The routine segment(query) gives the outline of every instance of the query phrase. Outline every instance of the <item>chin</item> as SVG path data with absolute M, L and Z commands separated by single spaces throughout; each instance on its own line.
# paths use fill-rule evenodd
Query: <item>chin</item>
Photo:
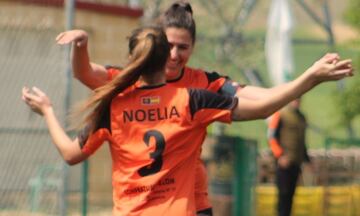
M 179 70 L 178 68 L 170 68 L 172 69 L 168 68 L 170 69 L 166 69 L 166 74 L 171 75 L 177 74 Z

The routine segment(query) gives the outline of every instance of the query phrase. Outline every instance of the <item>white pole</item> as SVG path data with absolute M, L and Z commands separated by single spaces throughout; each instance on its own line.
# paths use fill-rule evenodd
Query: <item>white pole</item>
M 294 69 L 293 62 L 292 44 L 292 40 L 291 36 L 293 24 L 293 19 L 291 11 L 287 0 L 273 0 L 271 6 L 268 18 L 268 23 L 266 39 L 265 48 L 266 57 L 268 69 L 269 72 L 274 85 L 280 84 L 290 80 L 292 74 Z
M 71 45 L 67 45 L 69 46 L 66 46 L 65 54 L 66 66 L 66 72 L 65 70 L 66 76 L 66 88 L 65 101 L 64 105 L 65 113 L 67 114 L 69 110 L 71 98 L 70 99 L 71 92 L 72 78 L 71 73 L 72 75 L 71 67 L 69 59 L 70 59 L 70 55 Z M 63 183 L 61 192 L 60 211 L 61 216 L 67 216 L 68 205 L 67 200 L 68 181 L 69 169 L 68 165 L 64 162 L 63 169 Z M 73 29 L 74 18 L 75 8 L 75 0 L 66 0 L 64 1 L 65 5 L 65 30 L 68 30 Z M 65 128 L 67 124 L 68 123 L 65 123 Z

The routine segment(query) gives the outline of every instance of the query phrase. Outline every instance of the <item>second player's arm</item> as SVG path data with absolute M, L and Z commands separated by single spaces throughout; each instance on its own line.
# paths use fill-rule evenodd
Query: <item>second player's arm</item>
M 266 88 L 254 86 L 246 86 L 237 90 L 236 95 L 238 98 L 242 98 L 256 100 L 260 100 L 265 99 L 272 96 L 271 95 L 282 93 L 280 92 L 285 91 L 290 87 L 288 86 L 294 85 L 290 82 L 269 88 Z M 335 80 L 345 77 L 340 74 L 333 74 L 329 73 L 325 74 L 317 73 L 317 71 L 312 71 L 314 72 L 309 73 L 309 75 L 312 79 L 320 81 Z M 316 64 L 318 64 L 325 61 L 326 62 L 334 64 L 334 63 L 339 61 L 339 57 L 337 53 L 329 53 L 325 55 L 315 63 L 312 67 Z M 345 75 L 344 73 L 342 74 L 346 76 L 350 76 L 352 75 L 352 71 L 348 72 L 347 71 Z
M 352 69 L 351 60 L 345 60 L 339 61 L 336 65 L 330 63 L 331 61 L 325 58 L 322 58 L 296 79 L 282 86 L 282 90 L 277 92 L 276 94 L 271 94 L 266 98 L 259 100 L 253 100 L 245 98 L 239 98 L 239 102 L 236 108 L 234 109 L 232 114 L 233 120 L 250 120 L 269 117 L 273 113 L 281 108 L 293 100 L 299 97 L 320 83 L 325 81 L 334 80 L 338 80 L 352 74 Z
M 104 66 L 93 63 L 90 62 L 89 54 L 88 49 L 88 33 L 85 31 L 75 29 L 77 30 L 72 30 L 63 32 L 59 34 L 56 38 L 57 44 L 62 45 L 71 44 L 71 57 L 72 69 L 74 77 L 80 81 L 85 85 L 91 89 L 97 88 L 107 83 L 108 79 L 108 75 L 105 67 Z
M 82 46 L 78 46 L 76 42 L 72 42 L 72 52 L 71 56 L 72 68 L 74 75 L 74 77 L 80 81 L 85 85 L 91 89 L 95 89 L 106 84 L 108 80 L 108 75 L 105 67 L 101 65 L 90 62 L 90 60 L 88 52 L 87 43 L 83 44 Z
M 65 161 L 71 165 L 78 163 L 86 159 L 88 155 L 86 155 L 81 151 L 80 146 L 78 139 L 73 140 L 69 137 L 61 126 L 54 112 L 53 108 L 49 99 L 44 92 L 39 89 L 35 87 L 32 88 L 32 91 L 25 86 L 22 91 L 22 98 L 27 105 L 35 112 L 43 116 L 45 120 L 50 134 L 52 139 L 53 143 L 56 147 Z
M 52 107 L 48 107 L 50 108 L 45 109 L 43 114 L 46 122 L 53 142 L 65 161 L 69 164 L 72 165 L 76 164 L 86 159 L 88 155 L 86 155 L 81 151 L 79 142 L 77 138 L 73 140 L 69 137 L 61 126 L 57 119 L 53 110 Z

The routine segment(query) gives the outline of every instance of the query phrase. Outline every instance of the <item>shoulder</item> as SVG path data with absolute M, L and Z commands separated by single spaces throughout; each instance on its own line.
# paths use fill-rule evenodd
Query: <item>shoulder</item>
M 201 69 L 199 69 L 188 67 L 186 66 L 184 69 L 184 75 L 192 77 L 206 77 L 205 71 Z
M 215 71 L 211 71 L 199 68 L 194 68 L 185 66 L 185 73 L 199 76 L 203 76 L 207 77 L 210 80 L 219 79 L 217 78 L 226 77 L 221 75 L 219 75 L 221 74 Z
M 237 103 L 237 99 L 238 98 L 225 95 L 221 95 L 207 90 L 202 89 L 198 89 L 190 88 L 186 91 L 188 91 L 189 97 L 189 103 L 192 110 L 192 112 L 196 112 L 198 110 L 206 108 L 213 109 L 211 108 L 218 109 L 230 109 L 234 108 Z
M 185 73 L 188 75 L 202 77 L 207 79 L 209 81 L 207 82 L 212 82 L 221 78 L 226 78 L 226 77 L 221 75 L 217 72 L 215 71 L 211 71 L 211 72 L 207 70 L 197 68 L 185 67 Z

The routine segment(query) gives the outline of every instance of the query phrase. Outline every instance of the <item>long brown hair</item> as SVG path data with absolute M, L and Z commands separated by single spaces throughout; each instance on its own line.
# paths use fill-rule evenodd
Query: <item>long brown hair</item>
M 145 27 L 134 30 L 129 38 L 129 61 L 126 67 L 111 81 L 105 85 L 96 89 L 91 97 L 75 109 L 75 110 L 71 115 L 71 119 L 76 119 L 73 117 L 85 116 L 79 125 L 74 120 L 72 126 L 75 128 L 83 127 L 85 125 L 89 127 L 91 132 L 99 128 L 101 120 L 108 111 L 109 110 L 112 99 L 121 92 L 135 83 L 141 75 L 149 75 L 164 70 L 165 65 L 170 52 L 170 48 L 165 34 L 161 28 L 155 27 Z
M 196 27 L 195 22 L 193 18 L 193 11 L 191 6 L 190 3 L 183 1 L 177 1 L 172 4 L 164 13 L 160 18 L 157 23 L 164 28 L 162 29 L 165 29 L 171 27 L 182 28 L 187 30 L 190 34 L 192 38 L 192 43 L 195 44 L 196 38 Z

